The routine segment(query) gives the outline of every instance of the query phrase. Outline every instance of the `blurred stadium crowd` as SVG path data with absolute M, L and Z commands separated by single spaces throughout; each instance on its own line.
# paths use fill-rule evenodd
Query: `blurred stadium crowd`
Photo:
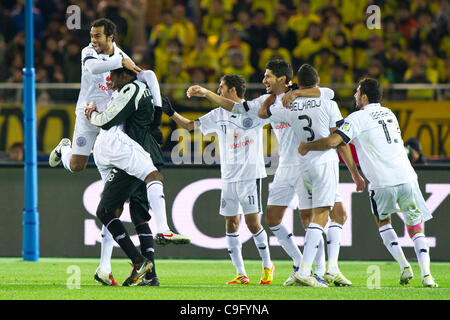
M 154 69 L 161 84 L 217 83 L 222 73 L 235 73 L 243 75 L 248 82 L 261 83 L 266 62 L 275 57 L 290 61 L 296 71 L 303 62 L 310 62 L 318 69 L 322 85 L 353 84 L 364 76 L 376 77 L 383 85 L 399 83 L 450 83 L 450 0 L 381 1 L 351 0 L 200 0 L 196 1 L 152 0 L 36 0 L 34 14 L 36 82 L 80 82 L 80 50 L 89 43 L 89 26 L 91 21 L 100 17 L 108 17 L 118 25 L 117 43 L 142 67 Z M 0 6 L 0 82 L 21 82 L 24 63 L 24 0 L 2 0 Z M 81 9 L 81 30 L 69 30 L 66 25 L 68 15 L 65 10 L 73 3 Z M 367 18 L 366 7 L 371 4 L 378 5 L 381 10 L 381 29 L 369 29 L 366 24 Z M 433 99 L 434 90 L 411 90 L 389 98 Z M 185 98 L 185 88 L 180 87 L 163 92 L 175 101 Z M 337 98 L 352 99 L 353 89 L 338 89 Z

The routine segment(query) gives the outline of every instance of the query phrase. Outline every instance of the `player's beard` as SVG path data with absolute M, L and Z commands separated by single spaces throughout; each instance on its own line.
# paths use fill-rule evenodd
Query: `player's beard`
M 353 101 L 353 104 L 351 112 L 353 112 L 358 111 L 361 107 L 361 102 L 356 100 L 355 98 Z

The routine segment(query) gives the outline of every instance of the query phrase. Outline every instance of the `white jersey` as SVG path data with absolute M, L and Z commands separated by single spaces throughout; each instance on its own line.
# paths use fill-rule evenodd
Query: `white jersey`
M 294 133 L 289 122 L 283 120 L 279 120 L 272 117 L 268 119 L 277 138 L 279 145 L 278 149 L 279 161 L 278 167 L 287 167 L 302 165 L 300 155 L 297 150 L 300 142 Z M 253 100 L 242 103 L 236 103 L 233 108 L 232 113 L 243 114 L 247 113 L 252 116 L 257 116 L 259 110 L 262 104 L 269 95 L 268 93 Z M 319 88 L 321 95 L 324 99 L 332 99 L 334 96 L 334 91 L 328 88 Z M 282 93 L 276 97 L 275 105 L 280 105 L 282 109 L 281 100 L 285 93 Z
M 224 182 L 232 182 L 263 178 L 267 176 L 265 168 L 263 149 L 263 140 L 262 127 L 269 122 L 247 114 L 234 114 L 222 108 L 216 108 L 195 121 L 196 125 L 204 135 L 212 133 L 216 133 L 218 136 L 220 155 L 221 177 Z
M 308 142 L 315 141 L 330 135 L 330 129 L 339 126 L 343 118 L 335 101 L 322 98 L 311 98 L 297 97 L 291 104 L 289 109 L 285 108 L 279 103 L 274 104 L 269 107 L 267 111 L 271 119 L 275 121 L 283 121 L 289 123 L 292 130 L 297 138 L 291 147 L 294 153 L 297 153 L 303 166 L 312 164 L 316 165 L 332 161 L 337 162 L 339 161 L 336 151 L 332 149 L 321 151 L 312 151 L 303 157 L 299 155 L 297 149 L 301 141 Z
M 369 181 L 369 190 L 394 186 L 412 181 L 417 179 L 417 175 L 412 167 L 405 151 L 397 118 L 390 109 L 384 107 L 377 103 L 365 105 L 362 109 L 350 114 L 336 132 L 342 137 L 345 143 L 353 142 L 357 152 L 362 172 Z
M 111 98 L 112 90 L 108 89 L 106 82 L 109 81 L 110 70 L 111 71 L 122 67 L 122 58 L 129 58 L 124 52 L 113 43 L 114 49 L 113 55 L 97 54 L 91 43 L 81 51 L 81 65 L 82 71 L 80 91 L 76 107 L 76 112 L 80 110 L 84 111 L 86 104 L 95 101 L 98 109 L 100 112 L 105 110 L 107 104 Z

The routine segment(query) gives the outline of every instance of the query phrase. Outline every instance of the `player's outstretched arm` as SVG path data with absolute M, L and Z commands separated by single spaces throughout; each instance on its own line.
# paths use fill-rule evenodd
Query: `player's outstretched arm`
M 190 131 L 194 130 L 195 126 L 195 122 L 192 120 L 186 118 L 176 112 L 171 103 L 168 97 L 162 97 L 162 109 L 164 113 L 170 117 L 179 125 L 185 129 L 189 130 Z
M 316 87 L 312 88 L 298 89 L 287 92 L 282 98 L 282 103 L 284 107 L 289 108 L 292 101 L 299 97 L 317 98 L 321 96 L 321 92 L 320 92 L 319 88 Z
M 189 99 L 192 97 L 202 97 L 206 98 L 213 103 L 218 105 L 223 108 L 229 111 L 233 109 L 235 102 L 229 99 L 222 97 L 207 89 L 197 85 L 196 85 L 189 87 L 186 94 Z
M 136 73 L 137 74 L 140 72 L 144 71 L 134 63 L 131 59 L 127 58 L 123 58 L 122 60 L 122 64 L 123 68 L 130 70 Z
M 343 140 L 341 136 L 335 133 L 325 138 L 322 138 L 315 141 L 306 143 L 302 141 L 299 146 L 298 151 L 302 156 L 306 155 L 309 151 L 321 151 L 329 149 L 338 147 L 342 142 L 343 144 Z

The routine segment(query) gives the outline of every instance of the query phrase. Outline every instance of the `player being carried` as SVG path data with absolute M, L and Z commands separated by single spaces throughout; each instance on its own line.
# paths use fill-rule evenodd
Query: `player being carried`
M 110 87 L 110 71 L 124 67 L 138 74 L 138 78 L 149 86 L 157 106 L 161 106 L 161 101 L 158 83 L 154 72 L 149 70 L 143 71 L 113 42 L 116 31 L 116 25 L 108 19 L 102 18 L 93 22 L 91 28 L 91 43 L 81 51 L 81 62 L 82 74 L 80 91 L 75 111 L 76 115 L 75 126 L 73 137 L 74 144 L 67 138 L 63 138 L 58 145 L 54 148 L 49 157 L 49 165 L 54 168 L 62 162 L 65 169 L 71 172 L 83 171 L 86 166 L 96 138 L 100 130 L 87 121 L 83 113 L 86 105 L 94 100 L 97 108 L 101 111 L 105 109 L 112 96 L 113 92 Z M 102 243 L 100 265 L 96 272 L 95 278 L 104 284 L 111 285 L 117 285 L 112 276 L 111 269 L 111 258 L 114 241 L 106 228 L 102 228 Z M 169 241 L 174 238 L 167 224 L 167 217 L 155 212 L 155 218 L 157 223 L 159 239 L 164 242 Z
M 401 273 L 399 282 L 403 285 L 408 284 L 413 277 L 412 269 L 405 257 L 396 233 L 391 224 L 391 215 L 398 211 L 402 212 L 409 235 L 413 241 L 416 254 L 421 271 L 422 284 L 426 287 L 437 287 L 430 270 L 430 262 L 429 247 L 423 229 L 423 223 L 432 218 L 431 214 L 426 205 L 418 183 L 417 176 L 408 159 L 403 143 L 397 118 L 391 110 L 381 105 L 382 88 L 378 81 L 368 78 L 360 81 L 355 96 L 357 111 L 350 114 L 339 128 L 331 136 L 311 142 L 302 142 L 297 151 L 306 156 L 352 142 L 355 146 L 363 173 L 369 182 L 369 192 L 371 207 L 383 242 L 389 252 L 400 265 Z
M 262 128 L 267 122 L 261 119 L 244 115 L 235 115 L 223 109 L 218 108 L 195 120 L 189 120 L 177 113 L 168 105 L 163 105 L 163 111 L 167 114 L 179 125 L 188 130 L 200 129 L 203 134 L 217 133 L 219 143 L 222 187 L 220 212 L 225 218 L 226 237 L 230 256 L 237 273 L 236 277 L 226 284 L 231 285 L 250 284 L 242 257 L 242 246 L 239 236 L 240 213 L 238 208 L 242 207 L 247 227 L 253 235 L 253 239 L 261 257 L 263 269 L 260 284 L 264 285 L 271 284 L 275 268 L 271 260 L 270 255 L 267 234 L 261 224 L 261 179 L 267 176 L 265 169 L 263 153 L 263 141 Z M 222 96 L 238 103 L 243 101 L 245 90 L 245 80 L 240 76 L 227 74 L 221 78 L 218 93 Z M 190 88 L 186 93 L 190 99 Z
M 146 262 L 143 258 L 145 252 L 139 253 L 130 240 L 121 222 L 115 213 L 122 208 L 124 203 L 129 197 L 139 195 L 142 202 L 140 207 L 148 210 L 148 202 L 151 203 L 153 212 L 160 211 L 165 215 L 165 201 L 163 191 L 163 177 L 157 169 L 163 162 L 162 152 L 159 145 L 150 133 L 150 124 L 153 120 L 154 112 L 153 98 L 150 91 L 145 84 L 137 80 L 135 73 L 122 68 L 111 71 L 111 78 L 113 85 L 118 91 L 118 95 L 111 100 L 104 112 L 98 112 L 94 103 L 90 103 L 85 109 L 85 114 L 90 123 L 101 129 L 94 146 L 94 159 L 104 181 L 106 181 L 101 200 L 97 210 L 97 216 L 108 229 L 116 241 L 133 262 L 133 270 L 129 278 L 125 280 L 124 285 L 131 285 L 143 275 L 142 267 Z M 151 231 L 146 223 L 149 218 L 147 213 L 147 219 L 133 219 L 142 244 L 143 237 L 151 237 Z M 147 279 L 144 278 L 143 285 L 151 285 L 151 278 Z M 138 228 L 143 225 L 146 229 Z

